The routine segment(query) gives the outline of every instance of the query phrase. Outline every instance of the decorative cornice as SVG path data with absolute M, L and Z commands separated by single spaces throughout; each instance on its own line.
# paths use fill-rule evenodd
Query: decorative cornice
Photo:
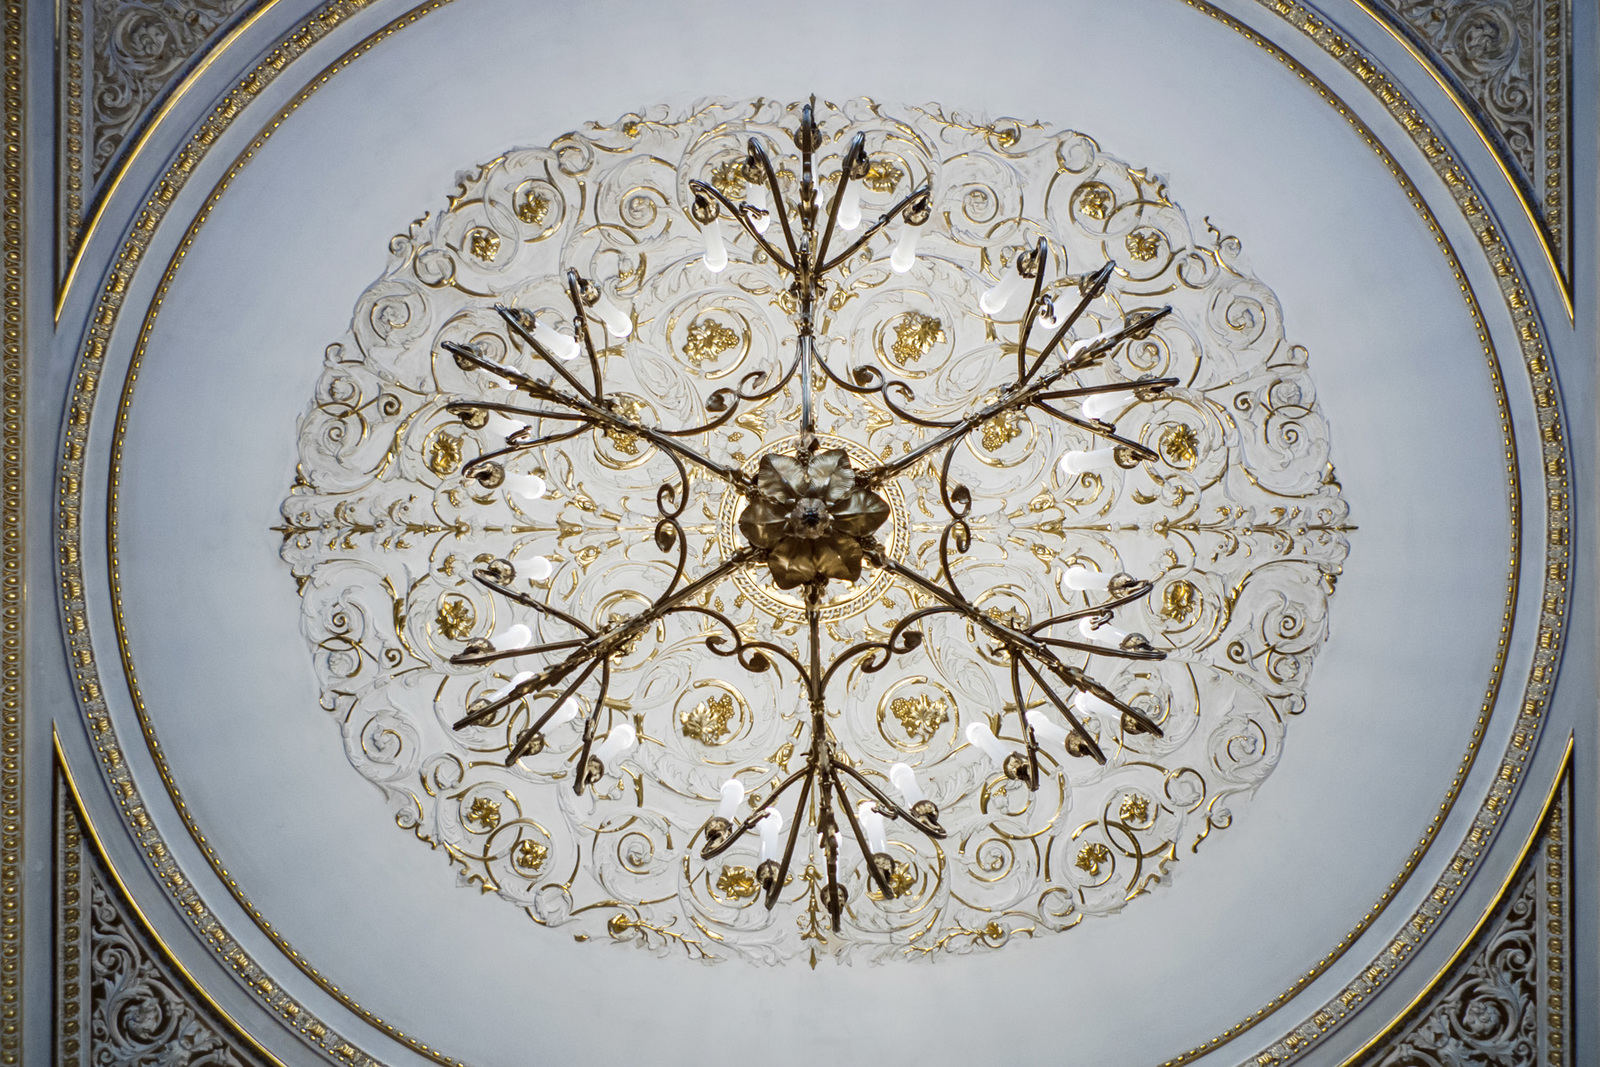
M 1570 0 L 1367 0 L 1361 4 L 1405 42 L 1453 94 L 1498 156 L 1541 230 L 1566 285 L 1572 272 L 1569 73 L 1570 63 Z
M 91 1065 L 160 1063 L 172 1067 L 252 1067 L 279 1063 L 236 1027 L 197 987 L 150 928 L 107 861 L 82 810 L 59 753 L 55 785 L 55 987 L 56 993 L 55 1062 L 60 1067 Z
M 1487 1063 L 1533 1067 L 1565 1067 L 1572 1044 L 1572 996 L 1568 976 L 1572 942 L 1568 914 L 1571 897 L 1571 743 L 1566 758 L 1537 829 L 1524 848 L 1519 864 L 1455 958 L 1395 1022 L 1347 1063 L 1349 1067 L 1398 1067 L 1422 1063 L 1443 1067 L 1474 1067 Z

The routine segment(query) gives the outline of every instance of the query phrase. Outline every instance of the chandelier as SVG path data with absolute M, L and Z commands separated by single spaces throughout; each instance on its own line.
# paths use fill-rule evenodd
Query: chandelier
M 763 838 L 757 874 L 768 910 L 779 900 L 803 826 L 814 824 L 825 857 L 826 881 L 821 897 L 836 933 L 848 895 L 839 880 L 843 822 L 884 899 L 898 896 L 883 821 L 896 818 L 933 839 L 946 837 L 936 809 L 904 762 L 888 772 L 903 805 L 858 770 L 830 736 L 825 713 L 845 667 L 858 660 L 871 673 L 922 645 L 919 622 L 950 613 L 977 626 L 1008 661 L 1021 748 L 1010 752 L 983 723 L 969 725 L 966 736 L 1012 780 L 1039 789 L 1041 743 L 1055 742 L 1069 755 L 1107 762 L 1103 750 L 1069 706 L 1077 694 L 1102 701 L 1120 713 L 1122 730 L 1161 736 L 1161 727 L 1055 650 L 1134 660 L 1164 659 L 1143 635 L 1110 629 L 1114 611 L 1149 594 L 1153 584 L 1120 572 L 1100 580 L 1081 567 L 1073 578 L 1080 588 L 1105 591 L 1098 602 L 1019 628 L 975 607 L 952 574 L 951 556 L 970 549 L 972 491 L 949 476 L 956 445 L 984 426 L 1026 408 L 1070 424 L 1111 444 L 1100 450 L 1067 452 L 1059 462 L 1070 473 L 1160 459 L 1155 451 L 1117 433 L 1105 400 L 1155 398 L 1178 379 L 1151 377 L 1087 386 L 1070 383 L 1126 340 L 1145 338 L 1171 307 L 1132 315 L 1119 327 L 1069 342 L 1082 312 L 1102 293 L 1116 266 L 1108 262 L 1082 279 L 1075 305 L 1061 309 L 1042 291 L 1049 269 L 1049 244 L 1043 237 L 981 301 L 985 313 L 1001 312 L 1020 292 L 1028 293 L 1016 347 L 1016 375 L 998 397 L 957 419 L 931 418 L 913 411 L 914 390 L 868 363 L 836 369 L 816 349 L 817 306 L 831 275 L 892 224 L 901 228 L 888 260 L 898 274 L 912 269 L 919 231 L 932 216 L 931 188 L 915 188 L 845 244 L 863 220 L 854 186 L 872 170 L 863 133 L 849 141 L 823 221 L 816 175 L 816 153 L 823 144 L 812 97 L 792 134 L 801 176 L 792 215 L 767 150 L 750 137 L 742 177 L 770 199 L 735 202 L 708 182 L 692 179 L 692 214 L 705 236 L 704 269 L 719 274 L 729 263 L 720 217 L 733 219 L 785 281 L 794 308 L 795 356 L 781 376 L 755 371 L 706 400 L 714 419 L 695 427 L 661 428 L 630 418 L 608 395 L 590 318 L 619 340 L 632 332 L 627 316 L 573 268 L 566 272 L 572 340 L 523 309 L 497 304 L 508 329 L 560 382 L 523 373 L 457 341 L 443 342 L 462 368 L 494 374 L 504 386 L 546 406 L 459 399 L 448 410 L 476 429 L 495 417 L 505 429 L 504 445 L 473 460 L 462 472 L 490 489 L 505 483 L 505 460 L 516 453 L 596 431 L 646 440 L 671 460 L 678 478 L 659 487 L 654 544 L 677 557 L 672 578 L 646 609 L 599 630 L 550 603 L 514 590 L 515 566 L 501 558 L 472 571 L 474 579 L 507 600 L 570 626 L 573 637 L 534 644 L 526 625 L 474 642 L 450 660 L 461 667 L 538 657 L 554 660 L 469 706 L 453 728 L 465 729 L 492 719 L 526 698 L 561 687 L 509 748 L 507 767 L 546 742 L 540 731 L 559 716 L 575 716 L 574 695 L 596 680 L 571 789 L 579 793 L 606 777 L 608 764 L 637 743 L 634 727 L 621 723 L 597 743 L 598 714 L 608 690 L 610 657 L 668 615 L 698 613 L 720 626 L 705 647 L 753 672 L 791 669 L 810 710 L 804 765 L 777 785 L 742 820 L 733 821 L 746 790 L 735 777 L 722 786 L 722 804 L 703 826 L 701 859 L 713 859 L 753 830 Z M 814 422 L 814 384 L 819 373 L 848 394 L 876 396 L 900 420 L 933 431 L 920 446 L 858 471 L 843 447 L 822 447 Z M 858 582 L 867 563 L 934 602 L 897 619 L 886 639 L 858 642 L 824 660 L 821 605 L 829 581 Z M 939 538 L 939 568 L 930 577 L 889 557 L 874 535 L 890 512 L 876 489 L 926 460 L 939 467 L 939 495 L 948 517 Z M 766 567 L 778 589 L 803 588 L 805 640 L 800 656 L 772 642 L 745 640 L 729 617 L 694 600 L 744 567 Z M 754 473 L 718 461 L 682 442 L 723 428 L 744 403 L 765 400 L 798 378 L 801 416 L 792 453 L 767 453 Z M 748 544 L 717 566 L 690 579 L 683 517 L 691 466 L 724 482 L 747 500 L 737 524 Z M 1062 721 L 1028 709 L 1023 679 L 1038 686 Z M 778 849 L 784 795 L 789 794 L 787 841 Z M 1091 638 L 1101 628 L 1118 636 L 1114 643 Z M 767 238 L 775 215 L 782 244 Z M 1030 348 L 1036 324 L 1048 338 Z
M 300 435 L 300 472 L 283 508 L 284 555 L 299 581 L 306 641 L 351 762 L 386 795 L 397 824 L 446 852 L 463 882 L 506 897 L 540 924 L 697 957 L 913 956 L 997 946 L 1114 912 L 1167 877 L 1271 773 L 1321 641 L 1348 528 L 1303 350 L 1286 342 L 1275 298 L 1243 266 L 1235 238 L 1192 231 L 1158 176 L 1112 159 L 1082 134 L 943 111 L 810 103 L 719 102 L 625 116 L 464 171 L 446 209 L 394 237 L 385 274 L 361 296 L 350 333 L 333 346 Z

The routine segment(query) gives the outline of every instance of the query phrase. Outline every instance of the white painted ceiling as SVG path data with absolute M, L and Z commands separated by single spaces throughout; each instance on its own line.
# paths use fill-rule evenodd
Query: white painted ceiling
M 458 0 L 379 45 L 321 88 L 264 144 L 216 206 L 163 300 L 129 409 L 119 531 L 126 635 L 149 717 L 196 822 L 259 912 L 333 984 L 386 1022 L 472 1065 L 627 1057 L 664 1064 L 750 1054 L 778 1064 L 868 1054 L 889 1062 L 1031 1061 L 1113 1064 L 1156 1063 L 1205 1042 L 1261 1008 L 1325 956 L 1380 898 L 1446 796 L 1489 688 L 1511 557 L 1504 444 L 1491 373 L 1448 263 L 1393 177 L 1345 121 L 1274 58 L 1219 23 L 1174 0 L 1033 3 L 655 7 Z M 701 967 L 539 928 L 502 901 L 456 885 L 453 871 L 393 823 L 379 795 L 348 766 L 335 722 L 318 708 L 293 585 L 278 558 L 277 506 L 294 474 L 297 420 L 311 395 L 326 345 L 346 329 L 354 300 L 383 267 L 389 237 L 443 202 L 459 169 L 658 102 L 680 109 L 707 95 L 799 99 L 810 93 L 921 103 L 1076 127 L 1122 158 L 1165 174 L 1174 200 L 1242 241 L 1247 263 L 1281 298 L 1289 338 L 1307 348 L 1356 532 L 1331 611 L 1331 633 L 1280 765 L 1255 799 L 1139 907 L 1059 936 L 923 966 Z M 1377 951 L 1446 860 L 1448 834 L 1364 942 L 1333 967 L 1319 989 L 1331 990 Z M 287 988 L 334 1016 L 340 1009 L 231 913 Z M 215 907 L 229 904 L 170 811 L 157 821 Z M 94 427 L 101 485 L 117 389 L 104 389 Z M 346 1015 L 345 1029 L 398 1063 L 422 1060 Z M 1506 382 L 1513 414 L 1530 426 L 1529 386 L 1512 359 Z M 1471 264 L 1504 352 L 1515 353 L 1482 264 Z M 93 607 L 100 656 L 117 661 L 105 595 Z M 1395 149 L 1426 195 L 1447 204 L 1419 155 Z M 108 694 L 123 738 L 140 736 L 127 693 Z M 1506 675 L 1525 677 L 1531 626 L 1516 632 Z M 148 796 L 162 795 L 147 754 L 129 751 Z M 1269 1038 L 1265 1029 L 1215 1057 L 1232 1063 Z M 227 145 L 229 159 L 270 113 L 263 107 Z M 113 357 L 125 367 L 136 319 L 128 317 Z M 1505 745 L 1493 726 L 1485 751 Z

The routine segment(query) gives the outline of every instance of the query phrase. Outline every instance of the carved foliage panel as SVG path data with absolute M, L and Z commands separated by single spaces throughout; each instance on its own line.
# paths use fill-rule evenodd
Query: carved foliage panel
M 1145 633 L 1170 653 L 1162 663 L 1083 664 L 1166 729 L 1162 740 L 1125 734 L 1109 706 L 1085 711 L 1088 729 L 1113 756 L 1103 769 L 1058 752 L 1037 795 L 994 775 L 962 735 L 973 721 L 1004 729 L 1007 662 L 963 623 L 929 621 L 925 652 L 876 674 L 852 670 L 828 725 L 862 772 L 882 780 L 893 761 L 912 764 L 947 817 L 948 843 L 891 840 L 905 892 L 880 906 L 854 871 L 845 933 L 822 931 L 809 833 L 777 913 L 756 903 L 754 847 L 702 864 L 695 837 L 727 777 L 740 776 L 754 800 L 802 759 L 803 699 L 774 672 L 751 674 L 706 652 L 707 631 L 675 616 L 616 654 L 601 729 L 628 722 L 641 737 L 622 774 L 577 798 L 570 788 L 577 722 L 551 730 L 548 747 L 505 768 L 501 757 L 541 706 L 529 699 L 483 726 L 451 730 L 467 704 L 508 684 L 520 661 L 490 673 L 447 662 L 468 643 L 519 622 L 550 642 L 571 632 L 489 595 L 468 576 L 474 561 L 503 556 L 523 569 L 518 588 L 602 625 L 640 611 L 673 570 L 654 542 L 656 490 L 671 469 L 647 441 L 601 432 L 523 454 L 499 487 L 462 477 L 461 465 L 499 443 L 446 411 L 449 400 L 504 397 L 490 378 L 466 373 L 439 346 L 456 340 L 537 374 L 492 307 L 503 300 L 559 321 L 567 266 L 595 280 L 635 320 L 632 336 L 602 353 L 607 380 L 635 416 L 667 427 L 704 425 L 710 390 L 786 364 L 794 345 L 785 285 L 741 235 L 725 273 L 707 274 L 688 209 L 687 180 L 706 176 L 736 200 L 746 194 L 737 166 L 750 135 L 786 159 L 792 110 L 776 103 L 711 103 L 682 116 L 660 109 L 506 154 L 465 174 L 448 204 L 393 239 L 388 269 L 360 298 L 350 332 L 329 347 L 316 397 L 299 425 L 300 473 L 283 509 L 284 555 L 303 594 L 303 632 L 350 761 L 389 798 L 396 822 L 458 863 L 462 881 L 496 892 L 540 923 L 710 959 L 731 955 L 769 962 L 820 951 L 883 957 L 989 948 L 1118 912 L 1221 827 L 1275 766 L 1320 644 L 1349 529 L 1304 349 L 1287 340 L 1277 298 L 1247 270 L 1238 240 L 1191 224 L 1158 175 L 1115 159 L 1080 132 L 860 101 L 824 108 L 825 134 L 838 146 L 861 129 L 877 166 L 865 180 L 868 220 L 919 182 L 933 183 L 935 210 L 914 271 L 890 271 L 885 237 L 855 256 L 827 298 L 818 351 L 841 374 L 865 363 L 907 383 L 915 410 L 947 418 L 1003 388 L 1015 365 L 1016 314 L 983 315 L 978 299 L 1040 235 L 1057 251 L 1048 287 L 1063 304 L 1109 258 L 1121 266 L 1075 331 L 1086 338 L 1140 309 L 1173 304 L 1175 313 L 1080 384 L 1172 375 L 1182 386 L 1115 419 L 1161 457 L 1128 470 L 1066 474 L 1055 458 L 1094 443 L 1077 427 L 1034 416 L 998 419 L 957 450 L 952 477 L 973 489 L 972 548 L 953 569 L 981 610 L 1035 622 L 1085 605 L 1063 578 L 1069 564 L 1149 578 L 1157 589 L 1116 625 Z M 861 464 L 907 451 L 924 438 L 872 399 L 820 382 L 818 429 Z M 870 566 L 858 584 L 831 586 L 824 617 L 833 647 L 883 635 L 917 598 Z M 939 473 L 922 463 L 891 486 L 888 552 L 919 568 L 938 560 Z M 747 570 L 705 596 L 749 640 L 796 643 L 798 601 Z M 790 443 L 800 401 L 793 385 L 695 443 L 726 463 L 747 464 Z M 707 569 L 732 553 L 740 496 L 695 477 L 684 517 L 692 565 Z M 546 491 L 533 500 L 511 490 L 532 475 Z M 824 152 L 824 196 L 839 164 Z
M 1378 0 L 1379 8 L 1416 43 L 1479 110 L 1508 165 L 1518 174 L 1540 215 L 1559 260 L 1570 273 L 1569 187 L 1569 0 Z
M 1377 1067 L 1562 1067 L 1571 1062 L 1572 996 L 1569 971 L 1571 882 L 1569 862 L 1571 777 L 1566 775 L 1526 859 L 1473 944 L 1395 1036 L 1360 1062 Z
M 171 965 L 122 896 L 85 832 L 73 795 L 58 772 L 56 784 L 56 1063 L 61 1067 L 156 1067 L 255 1067 L 264 1062 L 241 1048 L 239 1041 Z

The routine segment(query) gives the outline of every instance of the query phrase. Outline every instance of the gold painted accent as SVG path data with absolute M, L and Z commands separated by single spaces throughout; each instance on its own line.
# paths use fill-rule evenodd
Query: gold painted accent
M 497 255 L 500 247 L 500 236 L 487 228 L 478 227 L 472 230 L 469 235 L 469 251 L 476 258 L 486 263 L 493 262 Z
M 435 626 L 444 637 L 453 641 L 464 641 L 469 637 L 476 623 L 475 611 L 469 599 L 458 595 L 448 595 L 440 598 L 435 618 Z
M 1161 240 L 1161 235 L 1154 231 L 1147 230 L 1130 232 L 1125 239 L 1125 246 L 1130 256 L 1135 260 L 1141 262 L 1147 262 L 1155 258 L 1159 251 Z
M 728 898 L 737 900 L 754 898 L 760 891 L 760 886 L 752 870 L 744 866 L 725 866 L 722 869 L 716 884 L 716 890 Z
M 1177 580 L 1168 584 L 1163 592 L 1159 613 L 1163 617 L 1180 624 L 1185 623 L 1198 606 L 1200 597 L 1197 588 L 1188 580 Z
M 434 435 L 430 444 L 426 462 L 430 470 L 442 477 L 451 473 L 460 465 L 463 454 L 463 436 L 441 431 Z
M 1102 866 L 1110 861 L 1111 855 L 1109 848 L 1104 843 L 1092 842 L 1083 846 L 1079 851 L 1073 865 L 1093 876 L 1099 876 Z
M 892 355 L 902 363 L 914 363 L 931 351 L 934 345 L 946 341 L 946 336 L 940 319 L 912 311 L 901 316 L 894 327 L 895 339 L 891 348 Z
M 861 179 L 862 184 L 874 193 L 883 194 L 893 193 L 904 177 L 904 170 L 889 160 L 880 158 L 872 161 L 865 177 Z
M 526 838 L 519 842 L 515 851 L 514 863 L 517 868 L 532 875 L 536 875 L 542 870 L 548 855 L 548 848 L 542 843 Z
M 736 203 L 744 197 L 746 186 L 743 169 L 745 158 L 739 157 L 726 160 L 712 168 L 711 185 L 725 196 Z
M 923 743 L 930 741 L 937 731 L 948 719 L 948 701 L 942 697 L 934 698 L 924 693 L 913 698 L 897 697 L 891 702 L 891 710 L 911 739 Z
M 1159 446 L 1162 453 L 1173 466 L 1186 469 L 1193 467 L 1199 456 L 1199 445 L 1198 438 L 1193 428 L 1186 424 L 1180 423 L 1167 427 L 1160 439 Z
M 714 359 L 723 352 L 737 345 L 741 339 L 739 333 L 712 319 L 698 319 L 689 325 L 682 351 L 692 365 L 697 367 L 704 362 Z
M 1010 441 L 1021 435 L 1022 414 L 1013 409 L 983 423 L 981 429 L 981 441 L 984 449 L 991 452 L 996 451 Z
M 1105 221 L 1114 209 L 1115 198 L 1110 188 L 1102 183 L 1092 181 L 1083 184 L 1079 189 L 1077 195 L 1077 207 L 1081 214 L 1098 221 Z
M 680 727 L 684 736 L 710 746 L 719 745 L 729 732 L 728 724 L 735 711 L 732 694 L 725 694 L 701 701 L 688 710 L 680 713 Z
M 1119 807 L 1118 814 L 1119 819 L 1136 826 L 1144 825 L 1150 819 L 1150 808 L 1148 800 L 1143 795 L 1129 793 L 1124 796 Z
M 475 798 L 464 817 L 464 822 L 476 824 L 484 832 L 490 831 L 499 826 L 501 820 L 500 805 L 491 799 L 481 796 Z
M 548 215 L 551 204 L 550 198 L 533 190 L 528 190 L 517 205 L 515 210 L 518 217 L 521 221 L 530 225 L 542 225 Z
M 604 437 L 609 440 L 617 451 L 629 456 L 637 456 L 640 450 L 640 440 L 637 434 L 615 428 L 607 425 L 603 430 Z M 625 418 L 636 421 L 642 410 L 642 404 L 633 398 L 617 395 L 612 398 L 617 412 Z

